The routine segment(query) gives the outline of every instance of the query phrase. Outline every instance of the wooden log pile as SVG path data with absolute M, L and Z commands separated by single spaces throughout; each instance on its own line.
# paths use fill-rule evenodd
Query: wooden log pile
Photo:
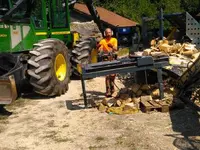
M 189 43 L 176 43 L 176 41 L 175 40 L 171 41 L 165 40 L 167 39 L 161 40 L 159 40 L 153 39 L 150 44 L 152 46 L 149 48 L 144 50 L 140 55 L 145 56 L 151 56 L 157 58 L 155 57 L 169 56 L 169 62 L 171 66 L 167 66 L 166 69 L 168 69 L 172 71 L 181 76 L 183 73 L 187 68 L 189 66 L 199 57 L 200 52 L 196 47 L 196 45 Z
M 156 41 L 158 40 L 152 40 L 150 44 L 152 46 L 149 48 L 144 50 L 142 54 L 144 56 L 151 56 L 155 57 L 166 56 L 173 56 L 172 58 L 173 60 L 173 57 L 176 57 L 182 60 L 182 62 L 178 60 L 177 59 L 176 63 L 182 63 L 184 61 L 195 61 L 197 57 L 198 57 L 200 53 L 199 50 L 196 49 L 196 45 L 190 43 L 186 43 L 180 44 L 182 43 L 177 43 L 174 41 L 162 40 Z M 173 61 L 172 64 L 174 63 Z
M 162 40 L 156 41 L 158 40 L 152 40 L 150 44 L 152 46 L 148 49 L 145 49 L 143 53 L 143 56 L 152 56 L 157 57 L 167 55 L 169 56 L 178 54 L 186 57 L 192 59 L 197 58 L 197 52 L 199 55 L 199 51 L 196 49 L 196 45 L 190 43 L 186 43 L 180 44 L 182 43 L 176 43 L 176 41 L 169 41 L 165 39 L 166 40 Z
M 141 84 L 133 83 L 128 87 L 118 92 L 114 97 L 110 98 L 106 98 L 101 101 L 98 105 L 97 103 L 98 109 L 103 112 L 118 114 L 133 114 L 139 112 L 140 110 L 144 112 L 158 111 L 163 112 L 167 112 L 171 109 L 176 108 L 184 108 L 184 103 L 179 99 L 174 98 L 177 92 L 175 88 L 167 81 L 164 81 L 164 100 L 159 100 L 160 93 L 159 90 L 158 85 L 154 84 L 154 85 Z M 188 68 L 186 67 L 190 66 L 199 56 L 200 52 L 197 50 L 195 45 L 190 43 L 176 43 L 176 41 L 170 41 L 166 40 L 152 40 L 150 48 L 146 49 L 142 52 L 137 52 L 134 54 L 141 56 L 149 56 L 156 57 L 169 56 L 169 60 L 171 65 L 166 67 L 167 69 L 176 71 L 181 73 L 176 73 L 180 75 Z M 197 92 L 194 92 L 192 97 L 196 102 L 196 98 L 200 96 L 200 90 L 197 90 Z
M 152 85 L 142 84 L 140 85 L 135 83 L 128 87 L 127 87 L 119 91 L 114 97 L 108 98 L 104 98 L 101 102 L 97 104 L 97 106 L 100 112 L 104 112 L 118 114 L 122 115 L 123 114 L 132 114 L 136 113 L 140 111 L 146 112 L 155 111 L 164 112 L 168 112 L 170 108 L 174 106 L 173 101 L 173 95 L 175 95 L 176 91 L 170 86 L 166 84 L 164 89 L 165 93 L 165 97 L 163 100 L 159 100 L 159 97 L 160 93 L 158 87 L 158 85 Z

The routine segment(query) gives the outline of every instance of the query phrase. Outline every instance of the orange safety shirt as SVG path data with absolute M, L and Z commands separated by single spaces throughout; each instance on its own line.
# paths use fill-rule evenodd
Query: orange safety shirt
M 110 38 L 112 39 L 107 40 L 109 39 L 102 39 L 99 44 L 100 45 L 99 50 L 103 50 L 105 52 L 111 52 L 112 50 L 112 48 L 107 45 L 110 44 L 114 47 L 117 48 L 118 42 L 117 44 L 117 39 L 115 38 Z

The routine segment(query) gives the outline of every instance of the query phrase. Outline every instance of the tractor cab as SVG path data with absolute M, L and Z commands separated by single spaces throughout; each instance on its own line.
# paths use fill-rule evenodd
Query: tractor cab
M 20 0 L 22 1 L 14 0 L 4 0 L 6 1 L 1 0 L 0 3 L 0 15 L 1 21 L 8 22 L 8 21 L 13 22 L 23 22 L 22 19 L 26 18 L 30 18 L 30 13 L 31 11 L 34 7 L 33 3 L 30 1 L 26 1 Z
M 9 5 L 8 1 L 5 1 L 1 0 L 0 3 L 0 18 L 1 18 L 7 13 L 9 9 Z
M 33 48 L 33 44 L 37 42 L 42 39 L 51 38 L 56 38 L 61 40 L 67 43 L 71 40 L 69 25 L 69 21 L 68 4 L 66 0 L 25 0 L 1 0 L 0 3 L 0 51 L 9 52 L 25 51 Z

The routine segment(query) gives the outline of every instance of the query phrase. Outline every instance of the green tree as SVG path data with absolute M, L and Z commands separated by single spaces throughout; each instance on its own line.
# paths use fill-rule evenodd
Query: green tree
M 175 0 L 177 1 L 171 0 L 119 0 L 104 0 L 103 2 L 99 1 L 97 4 L 101 6 L 117 13 L 123 16 L 138 22 L 141 23 L 141 19 L 143 15 L 148 16 L 154 17 L 158 14 L 158 10 L 160 7 L 164 7 L 164 13 L 170 13 L 179 12 L 183 12 L 184 10 L 181 6 L 181 1 L 183 0 Z
M 191 0 L 193 1 L 189 0 L 181 0 L 181 6 L 184 10 L 189 12 L 190 13 L 195 14 L 199 13 L 200 7 L 200 0 Z

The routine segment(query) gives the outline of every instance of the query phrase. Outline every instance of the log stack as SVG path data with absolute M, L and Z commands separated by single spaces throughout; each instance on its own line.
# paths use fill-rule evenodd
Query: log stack
M 133 114 L 139 112 L 140 110 L 144 112 L 157 111 L 164 112 L 168 112 L 170 107 L 173 105 L 172 99 L 173 100 L 174 89 L 167 85 L 166 85 L 164 89 L 165 93 L 165 97 L 163 100 L 159 100 L 160 93 L 158 87 L 158 85 L 152 85 L 142 84 L 140 85 L 135 83 L 128 87 L 127 87 L 119 91 L 118 94 L 115 94 L 115 97 L 108 98 L 104 98 L 101 102 L 97 104 L 99 111 L 104 112 L 118 114 Z
M 105 98 L 101 103 L 97 104 L 98 108 L 101 112 L 103 112 L 118 114 L 132 114 L 136 113 L 140 111 L 149 112 L 154 111 L 167 112 L 173 108 L 184 108 L 184 104 L 181 100 L 172 98 L 178 93 L 175 88 L 170 85 L 168 81 L 164 81 L 164 100 L 159 100 L 160 93 L 159 90 L 158 85 L 154 84 L 155 85 L 139 84 L 133 83 L 128 87 L 118 92 L 114 97 L 110 98 Z M 166 67 L 168 69 L 181 72 L 177 74 L 181 75 L 187 68 L 189 66 L 199 57 L 200 52 L 197 50 L 195 45 L 190 43 L 176 43 L 176 41 L 170 41 L 166 40 L 152 40 L 150 48 L 146 49 L 142 52 L 136 52 L 135 54 L 139 56 L 149 56 L 156 57 L 169 56 L 169 60 L 171 65 Z M 196 90 L 198 91 L 193 93 L 194 101 L 200 94 L 200 90 Z
M 155 58 L 165 56 L 169 56 L 169 62 L 171 66 L 168 66 L 165 68 L 171 70 L 180 76 L 183 74 L 183 73 L 187 68 L 189 66 L 199 57 L 200 51 L 197 49 L 195 44 L 187 43 L 176 43 L 176 41 L 175 40 L 171 41 L 165 40 L 167 39 L 161 40 L 158 40 L 155 39 L 150 42 L 151 47 L 149 48 L 144 50 L 142 54 L 139 55 L 146 56 L 151 56 Z M 137 56 L 137 53 L 136 54 Z
M 193 59 L 197 58 L 200 53 L 196 48 L 196 45 L 189 43 L 176 43 L 176 41 L 175 40 L 171 41 L 169 41 L 165 39 L 166 40 L 162 40 L 156 41 L 158 40 L 152 40 L 150 44 L 152 46 L 149 48 L 144 50 L 143 52 L 143 56 L 151 56 L 155 57 L 166 56 L 172 56 L 181 55 L 187 59 Z

